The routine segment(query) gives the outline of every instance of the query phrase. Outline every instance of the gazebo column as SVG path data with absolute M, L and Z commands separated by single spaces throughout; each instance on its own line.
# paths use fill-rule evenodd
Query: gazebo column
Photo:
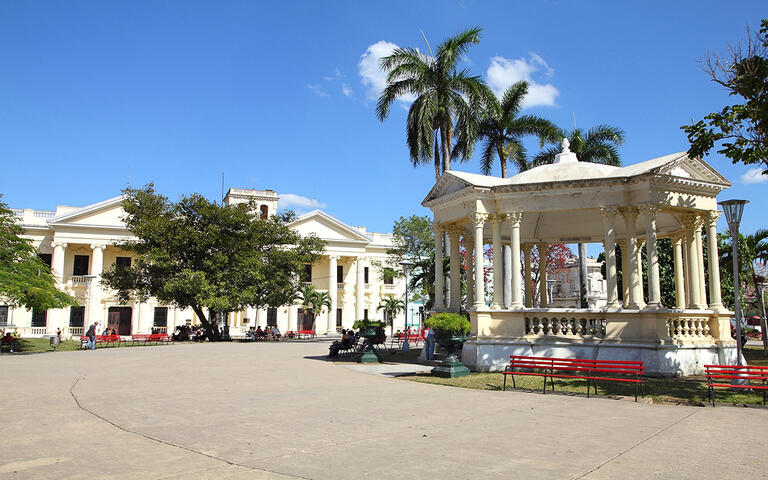
M 638 238 L 637 241 L 637 246 L 636 250 L 637 254 L 637 264 L 638 286 L 638 294 L 637 300 L 638 307 L 642 309 L 646 307 L 644 287 L 643 279 L 642 256 L 642 250 L 645 244 L 645 240 Z
M 540 308 L 548 308 L 547 287 L 547 266 L 546 261 L 548 246 L 547 242 L 539 242 L 537 246 L 539 257 L 539 291 L 540 299 L 539 304 Z
M 604 219 L 604 244 L 606 263 L 607 291 L 607 307 L 614 309 L 618 307 L 617 273 L 616 264 L 615 239 L 615 218 L 618 210 L 614 207 L 602 207 L 601 209 Z
M 496 310 L 503 308 L 503 254 L 501 240 L 501 225 L 505 217 L 504 213 L 503 214 L 490 215 L 488 220 L 491 225 L 493 248 L 493 303 L 491 308 Z
M 450 225 L 448 229 L 450 244 L 450 300 L 449 310 L 455 312 L 460 311 L 461 297 L 461 286 L 460 247 L 459 237 L 463 229 L 460 225 Z
M 618 241 L 622 254 L 621 264 L 622 272 L 622 308 L 627 308 L 630 296 L 630 280 L 628 262 L 628 253 L 626 240 Z
M 444 300 L 444 283 L 443 260 L 443 230 L 437 223 L 433 223 L 432 228 L 434 236 L 435 250 L 435 269 L 434 290 L 435 288 L 434 310 L 439 312 L 445 309 Z
M 648 276 L 648 303 L 647 307 L 651 309 L 657 309 L 661 307 L 660 278 L 658 261 L 657 242 L 656 220 L 659 209 L 658 205 L 652 204 L 644 206 L 643 212 L 647 218 L 646 233 L 646 245 Z
M 328 293 L 330 301 L 330 305 L 327 317 L 327 326 L 326 335 L 332 335 L 336 333 L 336 322 L 337 300 L 338 289 L 337 268 L 337 262 L 339 257 L 335 255 L 329 255 L 329 270 Z
M 674 257 L 675 293 L 676 291 L 676 308 L 681 310 L 685 309 L 686 304 L 685 287 L 685 281 L 683 257 L 683 250 L 682 246 L 684 235 L 685 234 L 677 233 L 672 238 L 673 243 Z
M 511 228 L 511 240 L 510 244 L 511 250 L 511 256 L 510 269 L 511 283 L 510 308 L 521 308 L 523 304 L 521 296 L 521 279 L 520 256 L 520 227 L 523 215 L 523 212 L 512 212 L 507 215 Z
M 683 220 L 685 231 L 687 277 L 687 307 L 690 309 L 696 309 L 701 308 L 698 265 L 697 257 L 698 253 L 696 245 L 695 235 L 696 215 L 686 215 Z
M 696 242 L 697 252 L 697 269 L 699 276 L 699 286 L 700 290 L 699 297 L 700 300 L 699 307 L 703 309 L 707 309 L 707 300 L 704 261 L 703 250 L 703 242 L 701 230 L 704 223 L 704 218 L 701 216 L 697 216 L 697 222 L 695 228 L 694 234 Z
M 524 254 L 524 279 L 525 303 L 525 307 L 530 308 L 533 306 L 532 285 L 531 258 L 531 251 L 534 244 L 528 243 L 523 243 L 522 247 Z
M 471 237 L 473 235 L 464 235 L 464 245 L 466 252 L 466 287 L 467 291 L 466 298 L 466 303 L 468 307 L 472 305 L 474 301 L 474 247 L 474 241 Z
M 626 238 L 629 276 L 629 301 L 626 308 L 633 309 L 640 309 L 642 300 L 640 286 L 641 280 L 639 277 L 640 269 L 638 263 L 637 244 L 637 240 L 635 232 L 635 223 L 637 215 L 637 209 L 633 207 L 622 209 L 622 215 L 625 221 Z
M 723 307 L 721 297 L 721 289 L 719 267 L 719 256 L 717 242 L 717 229 L 716 231 L 717 220 L 720 215 L 720 211 L 709 211 L 706 218 L 707 222 L 708 256 L 709 270 L 709 291 L 710 295 L 709 302 L 709 309 L 714 310 L 721 310 Z
M 485 306 L 484 291 L 483 252 L 483 226 L 488 214 L 474 212 L 472 217 L 474 228 L 474 247 L 476 264 L 474 279 L 475 284 L 474 289 L 475 298 L 474 303 L 475 308 L 481 308 Z

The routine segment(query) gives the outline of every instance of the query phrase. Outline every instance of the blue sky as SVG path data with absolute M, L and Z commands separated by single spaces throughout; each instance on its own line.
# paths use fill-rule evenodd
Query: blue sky
M 158 190 L 174 199 L 183 193 L 199 192 L 218 201 L 223 171 L 226 186 L 277 189 L 299 213 L 318 206 L 347 223 L 387 232 L 398 216 L 429 213 L 419 205 L 434 181 L 433 167 L 412 168 L 403 136 L 407 104 L 403 102 L 383 124 L 374 116 L 375 101 L 383 76 L 376 68 L 376 57 L 395 45 L 425 48 L 421 29 L 433 45 L 471 25 L 483 27 L 481 43 L 471 49 L 465 65 L 499 89 L 519 78 L 533 82 L 530 112 L 547 117 L 566 128 L 585 127 L 605 123 L 623 128 L 628 138 L 620 153 L 626 165 L 689 148 L 680 126 L 726 105 L 731 99 L 705 76 L 696 62 L 709 50 L 719 51 L 744 37 L 747 24 L 756 29 L 762 16 L 768 16 L 764 1 L 716 2 L 486 2 L 467 0 L 439 2 L 199 2 L 0 2 L 0 190 L 11 208 L 53 209 L 56 204 L 85 205 L 117 195 L 123 186 L 154 182 Z M 750 199 L 741 231 L 764 227 L 766 183 L 744 183 L 741 178 L 749 169 L 715 154 L 705 159 L 735 184 L 720 197 Z M 453 168 L 477 173 L 477 159 Z

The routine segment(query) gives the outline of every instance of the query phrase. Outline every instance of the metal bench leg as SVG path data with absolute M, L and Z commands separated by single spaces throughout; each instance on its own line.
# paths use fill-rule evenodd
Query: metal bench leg
M 507 379 L 506 370 L 504 374 L 503 373 L 504 378 L 503 383 L 503 391 L 506 391 L 506 385 Z
M 554 377 L 550 377 L 550 380 L 552 391 L 556 390 L 554 388 Z
M 545 375 L 543 375 L 544 382 L 543 383 L 543 394 L 546 394 L 546 382 L 547 376 Z

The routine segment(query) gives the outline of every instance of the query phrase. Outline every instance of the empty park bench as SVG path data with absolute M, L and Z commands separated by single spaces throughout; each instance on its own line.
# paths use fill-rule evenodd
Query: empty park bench
M 149 339 L 150 335 L 148 334 L 132 334 L 131 336 L 131 340 L 134 345 L 144 343 L 142 344 L 146 344 Z
M 763 405 L 766 405 L 766 390 L 768 390 L 768 366 L 744 366 L 722 365 L 705 365 L 705 372 L 707 377 L 708 391 L 708 395 L 713 407 L 715 406 L 715 399 L 714 388 L 737 388 L 757 390 L 761 390 L 763 398 Z M 735 379 L 740 379 L 742 383 L 715 383 Z M 758 384 L 751 383 L 754 382 L 761 382 Z
M 642 387 L 642 377 L 644 370 L 643 361 L 628 361 L 596 360 L 522 356 L 510 355 L 510 362 L 503 371 L 504 377 L 503 389 L 506 390 L 507 376 L 512 376 L 513 388 L 516 388 L 515 375 L 536 376 L 542 376 L 544 380 L 543 393 L 546 393 L 546 381 L 549 377 L 552 390 L 554 392 L 554 378 L 568 378 L 583 379 L 587 381 L 587 396 L 590 396 L 590 384 L 594 387 L 595 394 L 597 394 L 597 380 L 622 382 L 635 384 L 635 402 L 638 397 L 638 386 L 641 395 L 645 397 Z

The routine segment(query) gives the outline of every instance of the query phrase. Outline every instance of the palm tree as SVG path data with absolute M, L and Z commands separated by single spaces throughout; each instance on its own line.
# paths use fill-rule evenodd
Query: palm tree
M 417 97 L 409 109 L 407 121 L 407 143 L 411 160 L 414 166 L 434 161 L 436 181 L 442 172 L 449 170 L 455 133 L 463 147 L 452 152 L 465 159 L 470 158 L 477 130 L 476 113 L 493 95 L 479 76 L 472 76 L 466 68 L 459 70 L 457 65 L 471 45 L 479 43 L 480 28 L 475 27 L 464 31 L 443 41 L 436 49 L 436 55 L 427 55 L 414 48 L 398 48 L 390 55 L 381 59 L 381 67 L 388 72 L 387 85 L 378 100 L 376 111 L 381 122 L 388 117 L 392 103 L 402 95 L 413 95 Z
M 507 178 L 507 159 L 517 166 L 518 171 L 525 171 L 531 167 L 527 160 L 526 150 L 522 142 L 523 137 L 531 135 L 538 136 L 541 148 L 544 144 L 557 142 L 562 136 L 561 130 L 554 124 L 548 120 L 534 115 L 527 115 L 519 116 L 523 101 L 528 91 L 528 84 L 524 80 L 515 83 L 506 90 L 500 100 L 493 96 L 483 112 L 478 127 L 478 137 L 483 143 L 481 162 L 481 172 L 487 176 L 491 173 L 494 156 L 497 156 L 501 167 L 501 174 L 502 178 Z
M 314 324 L 315 315 L 321 313 L 326 308 L 331 308 L 331 300 L 329 294 L 324 291 L 317 291 L 314 286 L 310 284 L 311 285 L 304 285 L 298 293 L 298 298 L 302 301 L 302 305 L 305 311 L 305 319 L 308 314 L 312 325 Z
M 616 166 L 621 165 L 618 149 L 624 142 L 624 134 L 623 130 L 603 124 L 592 128 L 585 133 L 582 129 L 575 128 L 564 136 L 570 140 L 570 150 L 575 153 L 580 161 Z M 580 281 L 581 303 L 582 308 L 587 307 L 586 290 L 586 274 L 587 270 L 586 261 L 586 244 L 578 243 L 578 249 L 580 268 Z M 552 163 L 561 149 L 556 146 L 544 150 L 534 157 L 533 164 L 535 166 Z
M 390 325 L 391 329 L 390 336 L 392 336 L 393 324 L 394 317 L 400 312 L 404 310 L 405 306 L 403 300 L 398 299 L 391 295 L 387 295 L 381 299 L 380 303 L 377 308 L 377 310 L 383 310 L 385 315 L 385 321 Z

